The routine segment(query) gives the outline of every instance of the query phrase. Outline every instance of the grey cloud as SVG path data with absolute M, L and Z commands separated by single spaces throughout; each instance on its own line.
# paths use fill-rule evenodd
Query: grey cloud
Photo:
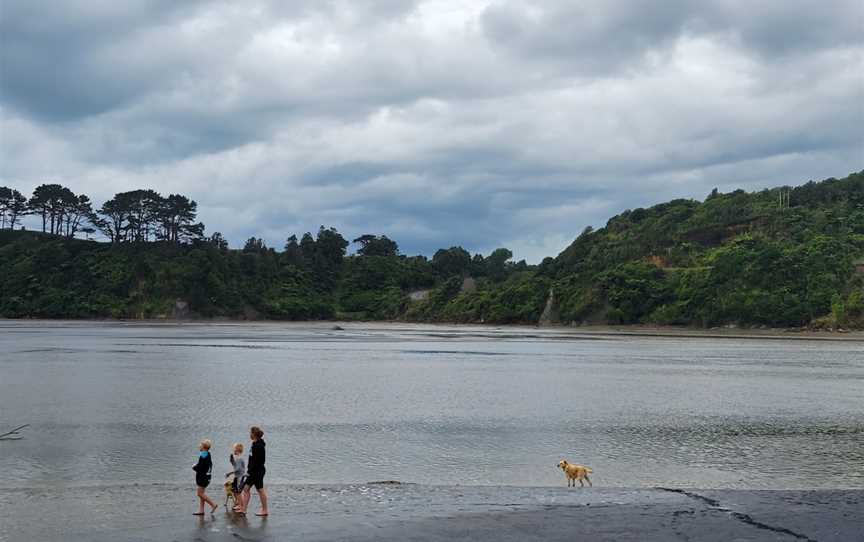
M 864 26 L 864 9 L 858 0 L 831 0 L 823 2 L 814 2 L 806 0 L 776 0 L 757 2 L 742 0 L 720 0 L 706 3 L 704 9 L 696 11 L 694 15 L 698 22 L 694 23 L 695 29 L 724 32 L 766 57 L 791 54 L 811 54 L 819 50 L 861 45 L 861 31 Z
M 3 72 L 0 88 L 4 102 L 42 119 L 68 120 L 106 111 L 130 101 L 159 83 L 166 72 L 178 68 L 170 56 L 158 53 L 165 36 L 171 33 L 174 25 L 190 15 L 198 2 L 184 2 L 135 0 L 128 2 L 94 1 L 78 2 L 70 1 L 52 2 L 36 0 L 4 0 L 0 13 L 0 62 Z
M 525 57 L 538 59 L 551 58 L 565 63 L 580 73 L 615 73 L 621 68 L 640 62 L 647 53 L 666 46 L 677 37 L 687 19 L 688 1 L 682 0 L 634 4 L 623 0 L 594 0 L 586 2 L 535 2 L 509 1 L 497 2 L 488 7 L 482 18 L 482 27 L 488 38 L 497 45 Z
M 555 60 L 582 74 L 613 74 L 623 70 L 639 68 L 647 55 L 667 50 L 682 36 L 709 35 L 728 40 L 767 57 L 796 53 L 808 54 L 821 49 L 860 44 L 864 17 L 861 4 L 855 0 L 834 0 L 826 2 L 813 2 L 806 0 L 772 0 L 757 2 L 742 0 L 706 0 L 698 2 L 675 0 L 660 2 L 634 2 L 625 0 L 549 1 L 504 0 L 492 3 L 483 14 L 482 27 L 486 35 L 496 46 L 527 58 Z
M 147 2 L 67 1 L 59 3 L 0 0 L 0 182 L 27 191 L 50 178 L 103 202 L 115 192 L 143 186 L 192 195 L 209 230 L 222 230 L 235 245 L 254 234 L 279 247 L 288 235 L 332 224 L 347 236 L 385 232 L 410 253 L 461 243 L 474 252 L 510 244 L 520 258 L 555 254 L 587 225 L 600 226 L 613 213 L 677 197 L 703 197 L 712 189 L 754 188 L 849 173 L 864 164 L 864 140 L 859 128 L 864 118 L 864 46 L 859 35 L 864 7 L 854 2 L 755 2 L 728 1 L 637 3 L 620 1 L 471 3 L 355 0 Z

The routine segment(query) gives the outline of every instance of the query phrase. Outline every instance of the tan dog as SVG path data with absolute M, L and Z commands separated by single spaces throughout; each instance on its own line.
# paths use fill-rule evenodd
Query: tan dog
M 238 495 L 233 491 L 234 474 L 230 473 L 227 478 L 223 485 L 225 492 L 225 506 L 227 510 L 229 500 L 233 501 L 233 505 L 236 505 L 238 501 L 237 499 Z
M 571 487 L 571 481 L 574 488 L 577 480 L 579 481 L 580 487 L 584 487 L 583 479 L 588 482 L 589 487 L 594 487 L 588 475 L 589 473 L 593 473 L 593 470 L 585 466 L 570 463 L 565 460 L 561 460 L 558 464 L 558 467 L 562 469 L 567 477 L 568 487 Z

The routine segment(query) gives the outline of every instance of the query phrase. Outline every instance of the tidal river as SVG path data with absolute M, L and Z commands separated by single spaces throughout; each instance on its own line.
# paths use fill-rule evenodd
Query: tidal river
M 565 330 L 346 323 L 341 331 L 328 324 L 241 323 L 184 324 L 0 321 L 0 432 L 25 423 L 24 440 L 0 442 L 8 487 L 32 488 L 159 483 L 190 484 L 199 439 L 212 438 L 216 473 L 227 472 L 230 444 L 247 440 L 248 425 L 259 424 L 266 430 L 268 484 L 353 484 L 385 479 L 437 485 L 561 486 L 565 482 L 555 463 L 562 458 L 592 466 L 596 487 L 796 488 L 864 488 L 864 342 L 849 341 L 642 337 L 580 334 Z

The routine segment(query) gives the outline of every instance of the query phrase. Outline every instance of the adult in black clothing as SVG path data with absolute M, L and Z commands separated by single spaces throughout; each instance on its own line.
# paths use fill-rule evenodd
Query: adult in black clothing
M 211 480 L 212 463 L 212 459 L 209 451 L 212 444 L 209 439 L 205 439 L 200 442 L 198 462 L 192 467 L 196 474 L 196 494 L 199 500 L 199 510 L 193 515 L 204 515 L 204 508 L 205 502 L 211 506 L 211 513 L 213 513 L 219 506 L 206 495 L 205 491 Z
M 251 489 L 254 485 L 258 493 L 261 503 L 261 511 L 255 514 L 258 516 L 265 517 L 269 515 L 268 506 L 268 497 L 263 481 L 266 471 L 265 467 L 266 451 L 265 452 L 266 444 L 263 439 L 264 432 L 257 426 L 250 427 L 250 438 L 252 441 L 249 458 L 247 466 L 247 476 L 241 498 L 241 504 L 236 510 L 241 513 L 245 514 L 251 497 Z

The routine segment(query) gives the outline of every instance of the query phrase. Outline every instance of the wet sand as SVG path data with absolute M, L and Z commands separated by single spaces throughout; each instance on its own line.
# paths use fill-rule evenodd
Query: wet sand
M 276 485 L 271 487 L 271 518 L 242 517 L 222 509 L 201 519 L 191 515 L 195 507 L 193 488 L 177 485 L 155 484 L 132 486 L 71 486 L 57 489 L 33 488 L 5 492 L 0 499 L 4 517 L 1 539 L 12 541 L 38 540 L 51 541 L 261 541 L 294 540 L 317 541 L 400 541 L 405 540 L 452 541 L 562 541 L 566 540 L 653 541 L 691 540 L 708 541 L 851 541 L 864 539 L 864 490 L 773 491 L 576 488 L 467 487 L 404 485 L 356 485 L 352 486 Z M 209 491 L 221 503 L 220 486 Z M 250 511 L 257 509 L 257 496 Z

